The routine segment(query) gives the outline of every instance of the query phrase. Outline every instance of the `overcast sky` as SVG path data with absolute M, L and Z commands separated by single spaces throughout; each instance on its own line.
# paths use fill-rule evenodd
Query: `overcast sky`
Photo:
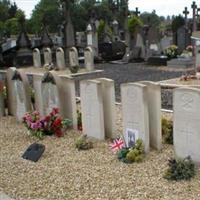
M 138 7 L 141 12 L 147 11 L 148 12 L 152 12 L 152 10 L 156 10 L 156 13 L 159 15 L 165 16 L 170 15 L 175 15 L 182 14 L 183 11 L 185 6 L 187 6 L 190 12 L 190 17 L 192 13 L 191 6 L 193 0 L 129 0 L 129 9 L 134 11 L 135 7 Z M 40 0 L 10 0 L 14 2 L 15 1 L 18 7 L 25 11 L 26 17 L 29 18 L 35 6 Z M 200 0 L 196 0 L 196 3 L 199 8 L 200 6 Z

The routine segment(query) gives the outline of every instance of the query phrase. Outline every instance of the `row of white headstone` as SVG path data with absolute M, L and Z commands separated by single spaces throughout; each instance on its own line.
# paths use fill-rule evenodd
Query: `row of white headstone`
M 152 82 L 143 81 L 138 83 L 125 83 L 121 85 L 122 112 L 123 130 L 125 137 L 126 144 L 128 144 L 128 139 L 126 133 L 127 129 L 137 130 L 140 138 L 142 139 L 145 147 L 145 152 L 149 152 L 150 146 L 160 151 L 162 147 L 161 122 L 161 90 L 159 84 Z M 116 134 L 116 114 L 114 81 L 106 78 L 100 78 L 92 80 L 84 80 L 80 82 L 81 111 L 82 115 L 83 133 L 89 136 L 102 140 L 106 137 L 114 138 Z M 195 162 L 200 162 L 200 122 L 200 90 L 193 88 L 178 88 L 174 90 L 174 129 L 173 133 L 175 150 L 177 156 L 183 158 L 190 155 Z M 46 115 L 54 107 L 60 108 L 61 114 L 64 118 L 68 118 L 72 120 L 74 129 L 77 129 L 77 110 L 74 79 L 67 76 L 59 76 L 54 72 L 48 72 L 45 74 L 32 74 L 33 78 L 33 85 L 35 92 L 35 104 L 36 108 L 42 115 Z M 31 110 L 31 104 L 28 80 L 27 75 L 23 73 L 15 68 L 11 68 L 7 71 L 8 105 L 10 114 L 15 116 L 20 122 L 24 113 Z
M 94 53 L 92 48 L 90 47 L 86 47 L 84 53 L 84 60 L 85 68 L 89 71 L 95 70 L 94 69 Z M 63 49 L 59 47 L 59 48 L 56 49 L 56 63 L 57 67 L 59 70 L 63 70 L 67 68 L 66 67 L 65 57 Z M 70 67 L 79 66 L 78 52 L 76 48 L 75 47 L 71 47 L 69 51 L 69 65 Z M 42 67 L 41 56 L 40 50 L 37 48 L 36 47 L 33 51 L 33 63 L 34 67 Z M 48 65 L 48 64 L 52 63 L 52 52 L 50 48 L 45 48 L 43 49 L 44 59 L 44 65 Z

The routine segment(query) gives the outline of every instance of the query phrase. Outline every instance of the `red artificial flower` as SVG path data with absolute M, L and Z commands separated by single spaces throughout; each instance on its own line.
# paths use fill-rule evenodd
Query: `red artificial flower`
M 58 137 L 62 137 L 63 135 L 63 131 L 62 133 L 61 129 L 59 129 L 55 131 L 55 135 Z
M 53 108 L 52 112 L 49 114 L 52 116 L 57 115 L 59 113 L 59 109 L 57 108 Z
M 52 125 L 52 127 L 56 127 L 54 128 L 58 127 L 61 127 L 62 123 L 62 121 L 60 117 L 59 117 L 57 118 L 56 118 Z
M 47 115 L 45 118 L 45 121 L 48 122 L 50 121 L 51 116 Z

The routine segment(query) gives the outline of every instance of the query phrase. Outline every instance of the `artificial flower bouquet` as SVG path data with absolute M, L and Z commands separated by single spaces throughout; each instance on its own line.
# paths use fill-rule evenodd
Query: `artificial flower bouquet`
M 35 136 L 39 138 L 43 138 L 46 135 L 54 135 L 58 137 L 59 137 L 63 136 L 64 132 L 64 128 L 65 129 L 71 126 L 72 124 L 71 120 L 67 119 L 62 119 L 59 114 L 59 109 L 57 108 L 53 108 L 51 112 L 47 115 L 45 117 L 41 117 L 39 112 L 37 111 L 30 112 L 25 114 L 23 118 L 23 122 L 29 131 L 31 135 Z

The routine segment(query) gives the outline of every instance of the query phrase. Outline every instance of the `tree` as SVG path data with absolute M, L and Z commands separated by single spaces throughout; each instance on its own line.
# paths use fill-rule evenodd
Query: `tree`
M 180 15 L 175 17 L 174 18 L 172 22 L 172 31 L 175 32 L 182 26 L 185 24 L 184 18 Z
M 145 25 L 151 25 L 149 26 L 159 27 L 162 18 L 159 17 L 155 12 L 156 11 L 152 11 L 152 13 L 145 12 L 140 15 L 140 17 L 142 21 Z
M 131 16 L 133 17 L 129 18 L 128 23 L 128 28 L 130 33 L 133 34 L 134 34 L 137 29 L 137 28 L 142 27 L 143 24 L 139 17 L 135 16 Z
M 60 25 L 62 21 L 62 13 L 60 5 L 60 1 L 56 0 L 52 1 L 53 0 L 41 0 L 35 7 L 35 8 L 33 11 L 31 18 L 29 22 L 29 27 L 31 32 L 35 33 L 36 32 L 40 32 L 41 30 L 44 19 L 45 19 L 46 26 L 47 25 L 50 32 L 56 32 L 57 30 L 58 25 Z

